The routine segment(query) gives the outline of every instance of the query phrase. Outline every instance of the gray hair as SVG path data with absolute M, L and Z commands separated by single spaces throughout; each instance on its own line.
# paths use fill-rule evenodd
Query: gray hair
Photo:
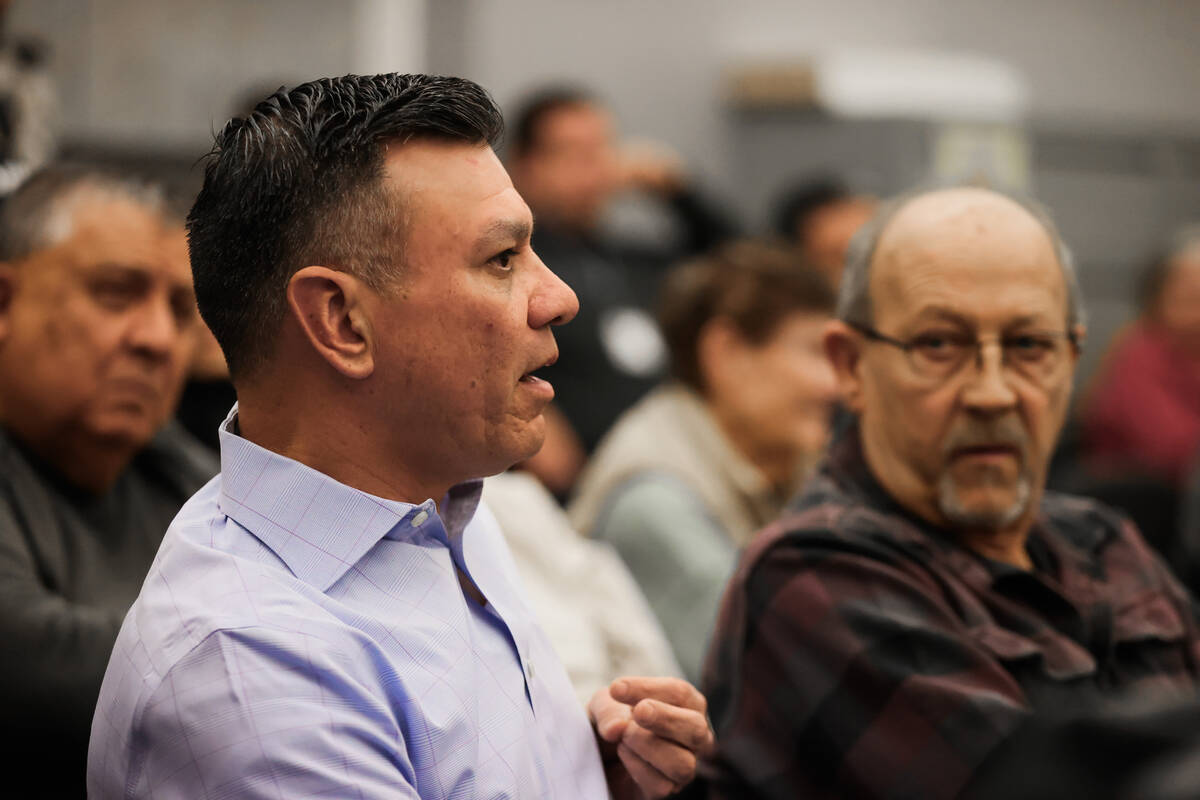
M 145 181 L 82 165 L 57 164 L 36 171 L 5 199 L 0 214 L 0 262 L 18 261 L 39 250 L 53 246 L 69 237 L 73 228 L 75 214 L 81 202 L 88 200 L 121 201 L 133 203 L 165 218 L 169 217 L 165 195 L 159 186 Z
M 869 291 L 870 267 L 881 236 L 897 213 L 912 200 L 927 194 L 955 186 L 934 186 L 914 189 L 885 201 L 870 220 L 855 234 L 848 248 L 845 265 L 839 289 L 836 316 L 843 321 L 871 324 L 872 316 L 872 305 Z M 1069 330 L 1086 323 L 1086 311 L 1072 254 L 1062 239 L 1047 209 L 1035 200 L 988 187 L 981 187 L 1012 200 L 1032 215 L 1042 226 L 1051 239 L 1067 288 L 1067 321 Z

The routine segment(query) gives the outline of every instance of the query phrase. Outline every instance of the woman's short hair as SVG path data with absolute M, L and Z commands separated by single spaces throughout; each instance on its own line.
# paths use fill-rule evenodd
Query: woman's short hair
M 659 322 L 669 349 L 671 370 L 674 377 L 701 392 L 705 390 L 697 352 L 700 335 L 706 324 L 716 318 L 726 318 L 746 340 L 755 344 L 766 343 L 786 317 L 796 312 L 832 314 L 836 297 L 826 279 L 795 250 L 755 240 L 744 240 L 727 244 L 704 256 L 675 268 L 665 279 L 660 299 Z

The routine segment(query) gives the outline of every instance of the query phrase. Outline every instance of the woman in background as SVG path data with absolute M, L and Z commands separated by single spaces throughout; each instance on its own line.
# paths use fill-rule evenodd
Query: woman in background
M 810 471 L 827 438 L 836 384 L 822 349 L 823 329 L 832 312 L 834 295 L 823 277 L 792 252 L 757 242 L 737 242 L 672 272 L 665 281 L 659 318 L 670 353 L 672 378 L 624 414 L 602 441 L 582 477 L 569 513 L 579 531 L 612 543 L 625 560 L 658 617 L 689 680 L 697 680 L 724 586 L 735 565 L 737 553 L 756 531 L 774 519 Z
M 1183 484 L 1200 448 L 1200 227 L 1193 227 L 1180 233 L 1164 258 L 1156 260 L 1144 279 L 1141 316 L 1117 337 L 1085 402 L 1082 414 L 1084 443 L 1091 470 L 1100 474 L 1141 475 L 1163 481 L 1177 487 Z

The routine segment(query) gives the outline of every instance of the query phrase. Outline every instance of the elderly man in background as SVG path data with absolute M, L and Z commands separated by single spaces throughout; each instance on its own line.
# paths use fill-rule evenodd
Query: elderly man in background
M 503 129 L 499 111 L 481 87 L 466 80 L 410 74 L 323 79 L 276 93 L 220 133 L 189 221 L 191 257 L 200 310 L 224 351 L 240 402 L 220 431 L 222 472 L 179 513 L 118 638 L 98 702 L 89 754 L 88 793 L 94 797 L 195 797 L 198 787 L 226 796 L 450 798 L 629 798 L 662 797 L 691 781 L 697 756 L 712 743 L 702 696 L 679 678 L 620 678 L 595 694 L 585 715 L 546 636 L 534 622 L 494 517 L 479 502 L 481 481 L 538 450 L 552 387 L 534 373 L 557 357 L 552 327 L 574 316 L 577 299 L 531 249 L 532 216 L 491 148 Z
M 1044 492 L 1047 465 L 1068 407 L 1071 381 L 1084 331 L 1083 309 L 1070 260 L 1049 220 L 1032 206 L 981 188 L 953 188 L 909 195 L 887 205 L 855 241 L 841 288 L 838 320 L 824 340 L 847 404 L 859 422 L 839 440 L 789 516 L 760 536 L 744 558 L 726 597 L 706 677 L 720 747 L 709 767 L 717 797 L 955 797 L 984 759 L 1035 709 L 1085 707 L 1099 697 L 1140 690 L 1170 699 L 1196 696 L 1200 637 L 1187 595 L 1126 519 L 1095 502 Z
M 732 224 L 700 197 L 680 158 L 660 145 L 633 147 L 620 144 L 613 115 L 600 100 L 585 91 L 569 87 L 550 87 L 533 94 L 513 116 L 507 159 L 514 183 L 539 220 L 532 244 L 580 298 L 581 313 L 558 337 L 563 358 L 544 373 L 557 389 L 544 447 L 527 466 L 559 496 L 569 491 L 585 455 L 591 452 L 618 416 L 656 385 L 667 367 L 667 353 L 651 314 L 660 279 L 677 259 L 701 253 L 732 235 Z M 678 229 L 678 237 L 659 236 L 649 243 L 635 243 L 606 231 L 605 218 L 617 195 L 627 190 L 652 199 Z
M 56 756 L 57 769 L 37 775 L 37 795 L 82 794 L 87 735 L 100 683 L 121 621 L 138 591 L 169 522 L 186 499 L 216 472 L 216 465 L 178 428 L 163 428 L 175 406 L 200 323 L 196 312 L 182 226 L 165 216 L 161 196 L 148 186 L 80 168 L 52 167 L 37 173 L 7 199 L 0 217 L 0 639 L 0 690 L 6 758 Z M 16 782 L 31 775 L 23 766 L 8 773 Z

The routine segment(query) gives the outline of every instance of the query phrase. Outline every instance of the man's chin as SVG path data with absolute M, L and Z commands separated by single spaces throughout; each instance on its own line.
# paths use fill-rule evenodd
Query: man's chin
M 939 486 L 938 499 L 939 509 L 949 522 L 955 526 L 991 530 L 999 530 L 1010 526 L 1022 517 L 1028 509 L 1030 499 L 1029 482 L 1022 477 L 1015 482 L 1002 485 L 993 484 L 964 486 L 950 479 L 944 479 Z
M 491 474 L 497 474 L 528 460 L 540 452 L 545 440 L 545 421 L 543 416 L 539 414 L 535 419 L 527 423 L 528 427 L 499 448 Z
M 153 437 L 166 423 L 167 419 L 159 415 L 152 415 L 140 409 L 118 407 L 95 414 L 85 427 L 96 439 L 110 443 L 115 447 L 140 448 L 148 443 Z

